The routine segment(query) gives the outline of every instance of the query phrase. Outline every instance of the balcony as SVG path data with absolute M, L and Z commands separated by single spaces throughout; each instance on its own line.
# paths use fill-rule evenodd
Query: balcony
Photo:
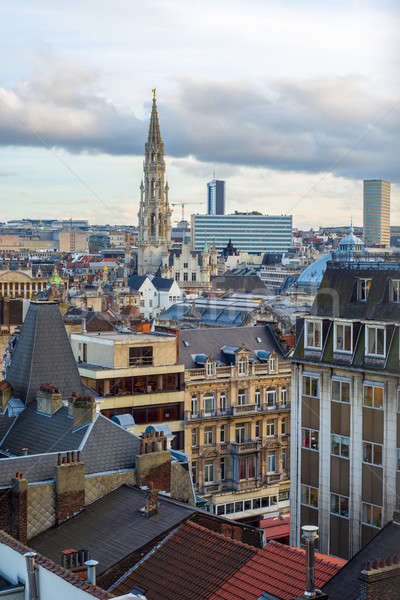
M 235 416 L 243 416 L 257 414 L 279 413 L 285 411 L 290 412 L 290 403 L 286 403 L 285 405 L 277 404 L 270 406 L 266 404 L 259 405 L 255 404 L 248 404 L 236 405 L 229 407 L 225 410 L 216 409 L 216 410 L 209 412 L 202 410 L 195 414 L 190 411 L 185 411 L 185 422 L 209 420 L 224 418 L 229 418 Z
M 231 413 L 233 416 L 238 415 L 252 414 L 259 411 L 259 407 L 255 404 L 239 404 L 241 405 L 236 405 L 231 407 Z
M 261 442 L 259 441 L 248 441 L 244 442 L 238 443 L 232 441 L 229 445 L 231 452 L 237 454 L 246 453 L 260 450 L 261 446 Z

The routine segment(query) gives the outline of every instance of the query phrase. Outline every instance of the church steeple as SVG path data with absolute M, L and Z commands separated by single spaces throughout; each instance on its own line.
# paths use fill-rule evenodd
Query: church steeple
M 168 201 L 168 186 L 165 182 L 165 171 L 164 146 L 161 136 L 155 91 L 153 88 L 152 108 L 147 142 L 145 146 L 144 175 L 143 182 L 140 187 L 141 196 L 139 214 L 139 233 L 138 246 L 144 248 L 158 248 L 157 255 L 161 251 L 166 257 L 171 239 L 171 213 Z

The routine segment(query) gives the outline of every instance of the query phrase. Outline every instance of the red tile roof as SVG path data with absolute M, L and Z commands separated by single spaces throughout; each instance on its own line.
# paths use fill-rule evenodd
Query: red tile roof
M 282 519 L 278 517 L 274 517 L 266 519 L 260 520 L 260 527 L 264 529 L 265 537 L 266 541 L 289 536 L 290 531 L 290 521 L 289 514 Z
M 118 585 L 110 589 L 114 594 L 130 593 L 136 585 L 142 587 L 148 600 L 229 600 L 257 600 L 262 592 L 268 592 L 284 600 L 289 600 L 303 593 L 305 588 L 305 555 L 303 550 L 291 547 L 275 542 L 268 543 L 262 550 L 225 537 L 192 522 L 187 522 L 180 527 L 140 564 L 120 579 Z M 320 554 L 316 559 L 316 586 L 321 587 L 346 563 L 338 559 L 322 558 Z
M 290 600 L 303 594 L 305 589 L 305 554 L 304 550 L 271 541 L 262 549 L 257 550 L 255 555 L 224 584 L 216 593 L 211 596 L 209 600 L 257 600 L 262 592 L 268 592 L 284 600 Z M 315 573 L 316 587 L 320 588 L 331 579 L 346 562 L 339 559 L 327 557 L 321 558 L 322 555 L 317 555 L 315 562 Z

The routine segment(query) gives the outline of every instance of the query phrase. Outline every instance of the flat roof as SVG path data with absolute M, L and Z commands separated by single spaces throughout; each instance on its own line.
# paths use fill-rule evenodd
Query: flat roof
M 136 332 L 123 333 L 112 331 L 108 332 L 101 332 L 71 333 L 71 339 L 80 340 L 84 341 L 85 340 L 98 341 L 99 343 L 106 342 L 114 344 L 123 344 L 141 342 L 164 342 L 173 340 L 176 337 L 172 334 L 156 333 L 144 333 Z

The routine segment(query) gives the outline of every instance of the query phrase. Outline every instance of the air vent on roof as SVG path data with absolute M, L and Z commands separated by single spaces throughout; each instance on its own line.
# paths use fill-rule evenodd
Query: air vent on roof
M 183 343 L 185 347 L 189 347 L 189 342 L 187 340 L 183 340 Z
M 262 341 L 260 337 L 256 337 L 256 339 L 257 343 L 261 343 Z

